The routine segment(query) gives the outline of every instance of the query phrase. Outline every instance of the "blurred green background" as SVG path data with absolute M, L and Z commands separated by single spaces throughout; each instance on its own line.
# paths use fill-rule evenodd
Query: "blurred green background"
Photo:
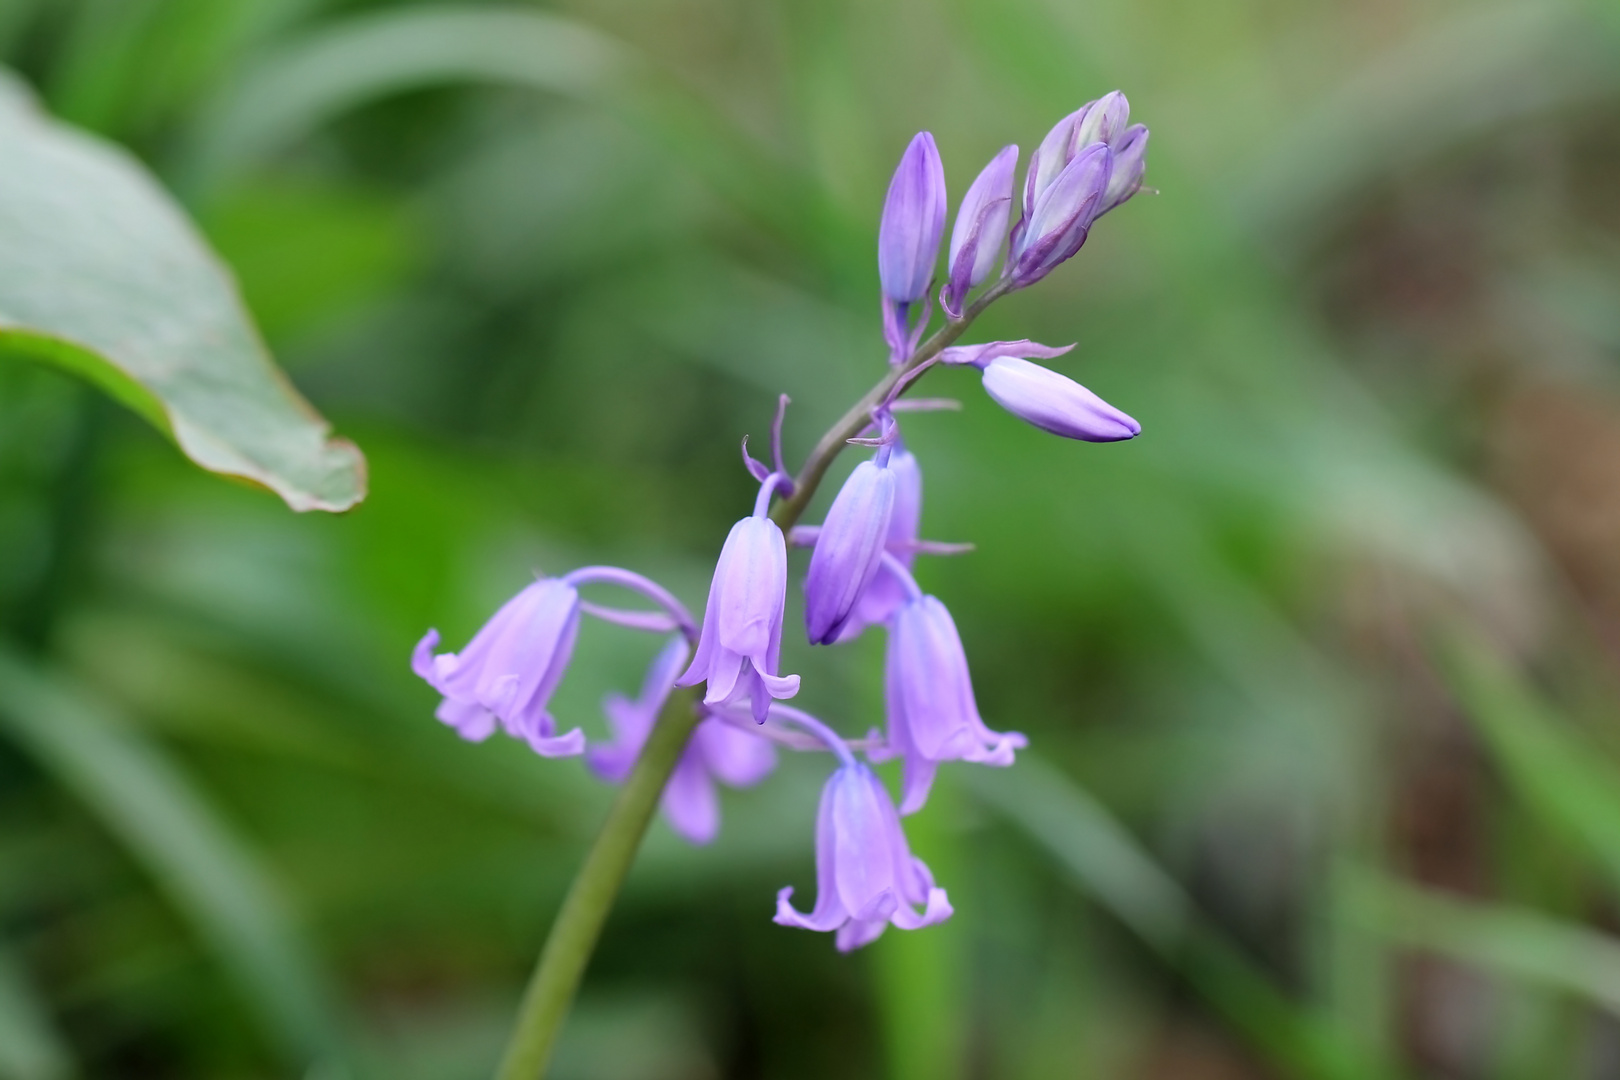
M 369 460 L 372 496 L 349 515 L 294 515 L 271 496 L 201 473 L 134 415 L 61 372 L 0 364 L 0 1077 L 476 1077 L 488 1074 L 542 934 L 612 794 L 574 761 L 544 762 L 508 739 L 470 747 L 432 719 L 435 696 L 408 673 L 409 648 L 429 625 L 457 645 L 533 572 L 608 561 L 650 573 L 699 606 L 720 540 L 752 496 L 736 440 L 765 435 L 777 392 L 791 394 L 786 443 L 794 460 L 882 370 L 874 239 L 888 174 L 913 131 L 935 133 L 954 197 L 1006 141 L 1030 150 L 1059 116 L 1117 86 L 1154 133 L 1145 194 L 1107 218 L 1072 264 L 987 314 L 974 336 L 1080 343 L 1059 366 L 1143 422 L 1142 438 L 1110 447 L 1059 443 L 1000 412 L 961 370 L 928 379 L 966 408 L 906 422 L 927 478 L 925 535 L 978 546 L 919 573 L 957 615 L 987 722 L 1029 733 L 1034 749 L 1010 772 L 954 767 L 907 831 L 956 904 L 951 922 L 840 957 L 829 939 L 769 923 L 776 888 L 812 888 L 812 825 L 824 760 L 793 760 L 760 789 L 727 795 L 721 839 L 698 851 L 657 824 L 607 930 L 555 1068 L 558 1080 L 746 1078 L 1620 1078 L 1620 216 L 1620 6 L 1459 0 L 571 0 L 548 7 L 292 0 L 0 0 L 0 54 L 61 118 L 131 147 L 188 207 L 232 268 L 279 362 Z M 841 650 L 786 649 L 808 707 L 853 735 L 880 721 L 882 642 L 877 634 Z M 598 733 L 601 694 L 635 686 L 655 644 L 592 624 L 555 712 Z

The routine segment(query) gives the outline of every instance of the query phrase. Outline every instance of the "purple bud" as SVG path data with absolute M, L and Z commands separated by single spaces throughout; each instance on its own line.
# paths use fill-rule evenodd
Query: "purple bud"
M 711 585 L 697 650 L 690 667 L 675 684 L 683 687 L 706 681 L 705 704 L 713 705 L 750 701 L 756 721 L 764 723 L 770 700 L 792 698 L 799 688 L 799 676 L 777 676 L 786 585 L 786 552 L 783 534 L 760 507 L 756 514 L 734 524 L 722 550 Z
M 836 640 L 860 597 L 877 572 L 890 526 L 895 499 L 895 476 L 888 467 L 869 460 L 859 463 L 835 498 L 817 537 L 805 583 L 807 633 L 812 644 L 827 644 Z
M 888 471 L 894 476 L 894 502 L 884 547 L 907 570 L 914 564 L 919 536 L 922 499 L 922 474 L 916 456 L 902 446 L 898 446 L 890 457 Z M 854 639 L 869 626 L 886 623 L 906 598 L 905 586 L 895 575 L 882 568 L 881 559 L 879 569 L 863 591 L 838 637 L 840 642 Z
M 946 193 L 943 166 L 931 133 L 918 132 L 906 150 L 889 186 L 879 229 L 879 268 L 882 291 L 890 300 L 907 305 L 920 299 L 928 292 L 944 227 L 946 208 Z
M 1051 129 L 1029 162 L 1023 196 L 1023 213 L 1026 223 L 1032 216 L 1040 197 L 1080 152 L 1092 144 L 1101 142 L 1116 150 L 1116 140 L 1125 132 L 1129 114 L 1129 104 L 1122 92 L 1114 91 L 1100 99 L 1088 103 L 1066 117 Z
M 977 710 L 965 654 L 955 624 L 945 606 L 933 596 L 918 596 L 900 608 L 890 630 L 885 673 L 889 749 L 903 759 L 904 791 L 901 813 L 913 813 L 924 805 L 939 761 L 958 760 L 998 766 L 1012 765 L 1015 750 L 1028 745 L 1023 734 L 990 732 Z
M 1094 143 L 1103 143 L 1114 149 L 1128 126 L 1130 110 L 1128 101 L 1123 93 L 1115 90 L 1082 109 L 1074 127 L 1069 153 L 1071 158 L 1086 147 Z
M 1139 423 L 1069 378 L 1021 358 L 999 356 L 984 365 L 982 382 L 988 395 L 1009 412 L 1033 425 L 1060 436 L 1091 442 L 1109 442 L 1132 438 L 1140 432 Z
M 1128 200 L 1140 189 L 1145 168 L 1145 156 L 1149 135 L 1148 129 L 1142 125 L 1133 125 L 1124 134 L 1113 151 L 1114 155 L 1109 182 L 1098 213 L 1099 217 Z
M 470 740 L 480 741 L 493 733 L 496 719 L 508 734 L 526 740 L 537 753 L 551 758 L 582 753 L 585 739 L 578 729 L 557 737 L 547 705 L 571 658 L 579 623 L 579 598 L 576 590 L 562 579 L 542 579 L 526 587 L 497 611 L 460 653 L 432 654 L 440 635 L 431 629 L 418 644 L 411 659 L 414 672 L 445 696 L 435 715 Z
M 953 913 L 945 892 L 936 886 L 926 865 L 911 854 L 894 805 L 886 789 L 866 766 L 852 760 L 835 771 L 823 789 L 816 829 L 817 893 L 814 910 L 807 915 L 791 907 L 791 886 L 778 892 L 776 923 L 823 932 L 836 931 L 837 949 L 848 952 L 878 938 L 889 923 L 901 929 L 916 929 L 941 922 Z
M 1032 212 L 1022 224 L 1012 255 L 1015 286 L 1021 288 L 1037 282 L 1058 265 L 1079 251 L 1100 208 L 1110 178 L 1112 153 L 1104 143 L 1093 143 L 1076 155 L 1036 200 Z
M 716 780 L 737 787 L 749 786 L 764 778 L 776 765 L 776 749 L 765 739 L 712 716 L 700 721 L 665 787 L 661 805 L 674 831 L 695 844 L 707 844 L 717 835 L 720 821 L 718 798 L 713 786 Z M 603 701 L 615 741 L 589 748 L 586 762 L 601 778 L 617 783 L 626 779 L 666 702 L 689 651 L 684 640 L 675 636 L 650 666 L 639 697 L 633 701 L 615 694 Z
M 1018 151 L 1017 145 L 1009 145 L 1001 150 L 975 179 L 964 198 L 953 226 L 948 259 L 948 277 L 941 304 L 952 318 L 960 317 L 962 303 L 970 289 L 988 276 L 1002 250 L 1012 205 L 1012 195 Z

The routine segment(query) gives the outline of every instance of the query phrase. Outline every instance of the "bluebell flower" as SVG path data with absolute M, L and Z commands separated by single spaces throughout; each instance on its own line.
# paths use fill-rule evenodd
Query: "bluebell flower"
M 704 703 L 713 706 L 749 701 L 757 723 L 766 721 L 770 699 L 789 699 L 799 691 L 798 675 L 778 676 L 787 573 L 785 540 L 778 526 L 765 515 L 770 496 L 780 476 L 772 473 L 761 487 L 753 515 L 736 522 L 725 541 L 711 584 L 697 649 L 691 664 L 675 685 L 690 686 L 706 682 Z
M 889 531 L 896 491 L 895 475 L 889 467 L 890 447 L 882 448 L 875 459 L 859 463 L 843 485 L 828 512 L 817 537 L 805 583 L 807 635 L 812 644 L 827 644 L 837 640 L 861 595 L 877 573 Z
M 1028 745 L 1023 734 L 991 732 L 980 717 L 961 640 L 948 610 L 938 599 L 917 592 L 912 584 L 912 594 L 890 623 L 885 669 L 887 748 L 873 756 L 876 761 L 895 755 L 902 759 L 903 785 L 901 813 L 912 814 L 924 805 L 939 763 L 954 760 L 997 766 L 1012 765 L 1015 751 Z
M 497 722 L 508 734 L 525 740 L 537 753 L 549 757 L 575 755 L 584 751 L 584 735 L 578 728 L 559 736 L 547 706 L 571 659 L 579 624 L 580 601 L 576 588 L 562 579 L 543 579 L 530 584 L 498 610 L 460 653 L 432 654 L 440 635 L 430 629 L 412 653 L 413 671 L 445 696 L 435 715 L 469 740 L 481 741 L 494 732 Z
M 867 767 L 850 759 L 831 775 L 822 793 L 816 828 L 817 895 L 814 909 L 806 915 L 791 906 L 792 887 L 783 888 L 778 894 L 775 920 L 778 924 L 823 932 L 835 931 L 838 950 L 849 951 L 874 941 L 890 925 L 910 930 L 942 922 L 953 913 L 944 889 L 938 888 L 928 867 L 911 853 L 892 800 L 880 781 Z

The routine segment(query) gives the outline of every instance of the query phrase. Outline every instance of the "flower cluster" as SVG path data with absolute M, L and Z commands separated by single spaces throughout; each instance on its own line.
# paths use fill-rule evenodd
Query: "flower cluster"
M 835 932 L 839 950 L 872 942 L 889 924 L 911 930 L 947 919 L 952 907 L 925 865 L 910 853 L 900 819 L 923 808 L 940 763 L 956 761 L 1006 767 L 1028 742 L 1021 733 L 992 731 L 980 716 L 960 635 L 947 606 L 920 588 L 912 573 L 917 556 L 966 550 L 921 539 L 922 472 L 898 430 L 904 391 L 934 363 L 977 367 L 990 398 L 1027 423 L 1067 438 L 1098 443 L 1129 439 L 1141 430 L 1136 421 L 1072 380 L 1035 362 L 1068 352 L 1025 340 L 949 346 L 983 308 L 1003 294 L 1032 285 L 1079 251 L 1095 221 L 1141 189 L 1148 131 L 1131 124 L 1125 95 L 1115 92 L 1082 107 L 1055 126 L 1028 161 L 1016 223 L 1011 226 L 1018 147 L 1006 146 L 980 171 L 957 209 L 938 298 L 946 326 L 925 344 L 948 203 L 941 159 L 931 134 L 919 133 L 904 152 L 884 202 L 877 245 L 884 332 L 891 364 L 864 432 L 846 441 L 875 450 L 848 477 L 819 526 L 782 527 L 770 516 L 773 500 L 794 498 L 795 482 L 781 460 L 781 407 L 773 427 L 773 466 L 742 453 L 759 486 L 752 512 L 732 526 L 717 561 L 701 625 L 664 588 L 629 570 L 592 566 L 530 584 L 502 607 L 459 653 L 434 654 L 439 634 L 429 630 L 413 654 L 413 670 L 443 696 L 437 717 L 467 739 L 480 742 L 500 729 L 548 757 L 584 754 L 591 769 L 610 782 L 624 781 L 677 688 L 703 686 L 696 726 L 664 788 L 663 809 L 673 828 L 695 844 L 713 840 L 721 823 L 715 782 L 740 787 L 757 783 L 774 770 L 778 747 L 831 751 L 838 764 L 824 788 L 816 826 L 817 898 L 808 915 L 791 906 L 791 887 L 780 891 L 775 920 L 784 925 Z M 887 634 L 884 730 L 854 742 L 789 704 L 801 680 L 780 670 L 789 545 L 811 547 L 804 584 L 806 637 L 813 646 L 846 642 L 877 626 Z M 561 734 L 547 707 L 572 655 L 582 614 L 668 636 L 635 701 L 613 694 L 604 703 L 612 739 L 591 747 L 579 728 Z M 586 601 L 578 590 L 591 584 L 625 587 L 653 602 L 655 610 L 627 610 Z M 900 760 L 900 806 L 857 752 L 873 763 Z

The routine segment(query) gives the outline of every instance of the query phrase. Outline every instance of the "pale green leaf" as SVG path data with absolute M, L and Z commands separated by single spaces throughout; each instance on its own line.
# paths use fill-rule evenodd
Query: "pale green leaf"
M 192 460 L 208 470 L 257 483 L 275 492 L 296 510 L 344 510 L 364 497 L 364 461 L 353 444 L 329 438 L 329 428 L 273 365 L 230 278 L 179 208 L 131 156 L 113 145 L 54 122 L 38 110 L 25 88 L 0 72 L 0 353 L 58 365 L 94 381 L 168 434 Z

